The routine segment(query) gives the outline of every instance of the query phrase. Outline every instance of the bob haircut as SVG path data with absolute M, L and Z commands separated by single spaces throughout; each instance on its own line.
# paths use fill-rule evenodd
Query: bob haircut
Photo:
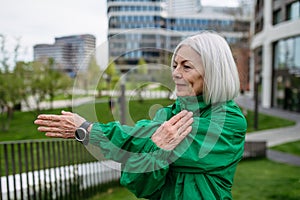
M 186 45 L 190 47 L 198 53 L 202 61 L 202 65 L 204 69 L 204 74 L 203 95 L 205 103 L 215 103 L 228 101 L 233 99 L 238 96 L 240 89 L 240 84 L 239 77 L 236 65 L 229 46 L 225 39 L 218 34 L 214 32 L 205 31 L 193 36 L 188 37 L 178 44 L 173 54 L 171 64 L 173 64 L 176 54 L 182 45 Z

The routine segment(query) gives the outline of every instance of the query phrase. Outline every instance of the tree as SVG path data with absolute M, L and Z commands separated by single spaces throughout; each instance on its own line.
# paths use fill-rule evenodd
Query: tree
M 45 85 L 47 89 L 47 95 L 49 95 L 51 105 L 51 109 L 53 109 L 53 105 L 54 97 L 57 95 L 65 93 L 70 87 L 72 83 L 72 81 L 70 77 L 64 73 L 57 70 L 54 70 L 55 60 L 52 58 L 48 58 L 48 63 L 46 64 L 44 70 L 45 68 L 46 74 L 48 74 L 49 75 L 45 77 Z
M 107 82 L 107 90 L 109 90 L 113 89 L 118 81 L 119 81 L 120 77 L 118 71 L 117 71 L 115 62 L 111 60 L 112 61 L 110 61 L 108 66 L 104 72 L 107 76 L 105 78 Z
M 102 70 L 101 72 L 101 69 L 96 60 L 95 56 L 92 56 L 90 60 L 86 74 L 88 84 L 88 88 L 96 89 L 98 93 L 98 97 L 101 97 L 102 95 L 101 91 L 102 91 L 105 80 L 104 80 L 99 76 L 103 74 Z
M 147 86 L 147 83 L 144 82 L 150 82 L 149 78 L 150 78 L 148 73 L 148 69 L 146 61 L 145 62 L 144 58 L 140 58 L 138 62 L 137 71 L 137 89 L 139 100 L 140 102 L 144 102 L 143 101 L 142 93 L 145 86 Z
M 21 92 L 23 88 L 23 83 L 21 77 L 16 77 L 14 71 L 11 71 L 9 61 L 11 61 L 14 65 L 17 61 L 18 53 L 20 45 L 19 44 L 19 40 L 17 41 L 17 45 L 14 46 L 14 51 L 10 53 L 6 45 L 6 37 L 0 34 L 0 41 L 1 39 L 0 46 L 0 65 L 1 63 L 0 70 L 0 103 L 1 117 L 3 118 L 2 123 L 2 130 L 7 131 L 9 128 L 10 122 L 13 116 L 14 108 L 16 104 L 20 104 L 21 100 Z
M 40 106 L 41 102 L 45 100 L 49 97 L 51 106 L 53 108 L 54 97 L 60 94 L 64 94 L 68 90 L 72 84 L 72 81 L 70 77 L 64 73 L 53 69 L 54 60 L 49 58 L 47 63 L 38 62 L 38 61 L 29 62 L 25 70 L 27 74 L 26 78 L 27 84 L 27 92 L 31 97 L 24 99 L 28 107 L 32 107 L 30 101 L 32 101 L 36 111 L 38 114 L 40 111 Z

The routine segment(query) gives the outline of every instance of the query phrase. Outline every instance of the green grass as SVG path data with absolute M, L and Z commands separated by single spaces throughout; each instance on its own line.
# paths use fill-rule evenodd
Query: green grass
M 288 126 L 292 126 L 296 124 L 295 121 L 293 121 L 285 119 L 279 117 L 262 114 L 260 113 L 258 117 L 258 130 L 265 130 L 275 128 L 285 127 Z M 247 132 L 250 133 L 248 132 L 258 131 L 254 129 L 254 112 L 252 111 L 248 111 L 246 116 L 247 120 L 248 127 Z
M 238 166 L 234 181 L 233 190 L 232 188 L 233 199 L 238 200 L 296 200 L 300 199 L 300 172 L 299 174 L 300 167 L 296 167 L 277 163 L 264 159 L 258 160 L 245 160 L 240 162 Z M 90 199 L 91 200 L 101 199 L 110 200 L 137 200 L 137 198 L 125 188 L 121 187 L 117 187 L 115 188 L 111 188 L 107 191 L 103 193 L 100 193 Z
M 1 130 L 2 127 L 0 127 L 0 134 L 1 141 L 12 141 L 16 140 L 35 139 L 46 139 L 46 138 L 43 133 L 37 131 L 37 127 L 34 123 L 35 118 L 36 120 L 37 114 L 33 112 L 25 112 L 15 111 L 14 114 L 13 118 L 10 123 L 9 131 L 5 131 Z M 61 110 L 62 109 L 53 109 L 55 110 L 41 111 L 44 113 L 59 114 Z M 3 116 L 1 116 L 0 119 L 1 123 L 4 121 Z
M 238 166 L 237 171 L 235 177 L 233 188 L 233 198 L 236 200 L 293 200 L 300 199 L 300 167 L 291 166 L 277 163 L 264 159 L 260 160 L 254 160 L 242 161 Z
M 272 147 L 271 149 L 284 152 L 287 153 L 293 154 L 299 156 L 300 156 L 300 141 L 294 141 L 296 142 L 291 142 L 276 146 Z
M 92 200 L 97 200 L 101 199 L 106 200 L 136 200 L 139 198 L 136 198 L 134 194 L 133 194 L 128 190 L 126 188 L 122 187 L 119 186 L 119 187 L 108 188 L 107 191 L 100 193 L 99 193 L 91 198 L 89 199 Z

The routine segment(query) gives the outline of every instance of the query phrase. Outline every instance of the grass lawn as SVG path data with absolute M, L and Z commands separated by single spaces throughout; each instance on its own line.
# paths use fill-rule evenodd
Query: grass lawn
M 101 200 L 99 199 L 108 200 L 135 200 L 139 199 L 135 197 L 135 195 L 130 192 L 130 191 L 123 187 L 112 187 L 114 188 L 110 188 L 105 192 L 100 193 L 96 195 L 89 199 L 90 200 Z
M 260 159 L 258 160 L 245 160 L 239 163 L 235 177 L 234 183 L 232 191 L 233 197 L 234 200 L 296 200 L 300 199 L 300 172 L 299 174 L 300 167 L 296 167 L 278 163 L 273 162 L 266 159 Z M 101 199 L 110 200 L 137 200 L 137 198 L 125 188 L 121 187 L 109 188 L 106 192 L 100 193 L 89 199 L 92 200 Z
M 300 156 L 300 141 L 294 141 L 296 142 L 291 142 L 287 143 L 277 146 L 272 147 L 271 149 L 284 152 L 292 154 L 299 156 Z
M 264 114 L 259 114 L 258 119 L 258 130 L 263 130 L 277 128 L 288 126 L 291 126 L 297 124 L 293 121 L 289 120 L 274 116 L 272 116 Z M 249 133 L 257 130 L 254 129 L 254 112 L 252 111 L 248 111 L 246 117 L 248 126 L 247 131 Z
M 300 167 L 291 166 L 284 164 L 277 163 L 264 159 L 260 160 L 254 160 L 242 161 L 238 166 L 234 182 L 233 189 L 233 198 L 236 200 L 293 200 L 300 199 Z

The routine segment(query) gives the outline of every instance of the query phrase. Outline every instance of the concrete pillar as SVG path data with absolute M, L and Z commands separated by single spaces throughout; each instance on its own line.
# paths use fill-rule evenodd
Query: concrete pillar
M 262 102 L 261 102 L 263 107 L 269 108 L 271 107 L 272 93 L 272 43 L 267 37 L 263 43 L 263 51 L 262 72 L 262 94 L 261 92 L 262 98 Z M 269 33 L 272 28 L 272 2 L 271 0 L 268 0 L 264 1 L 264 31 L 265 33 Z
M 272 95 L 272 44 L 270 43 L 264 43 L 263 47 L 263 51 L 262 74 L 262 94 L 261 92 L 262 98 L 262 102 L 261 102 L 263 107 L 269 108 L 271 107 Z

